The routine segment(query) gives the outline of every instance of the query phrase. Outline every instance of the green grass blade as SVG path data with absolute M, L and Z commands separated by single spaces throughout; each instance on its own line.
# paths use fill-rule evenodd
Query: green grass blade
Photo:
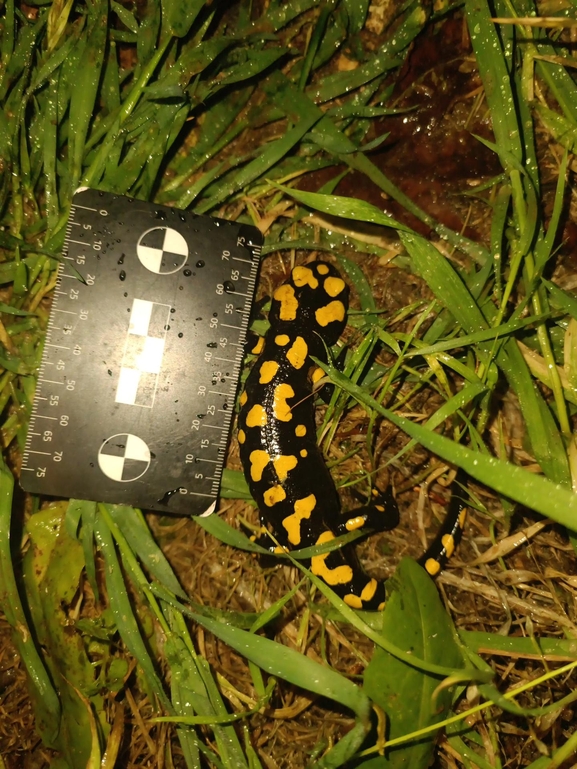
M 206 201 L 194 208 L 199 213 L 206 213 L 249 184 L 265 174 L 268 170 L 285 156 L 288 152 L 294 148 L 310 128 L 316 123 L 320 116 L 315 115 L 314 117 L 304 118 L 286 132 L 283 137 L 267 145 L 258 157 L 238 172 L 232 180 L 221 185 L 218 192 Z
M 465 285 L 452 266 L 429 241 L 415 234 L 410 234 L 402 232 L 400 236 L 403 243 L 412 259 L 416 272 L 423 278 L 436 297 L 453 315 L 460 326 L 469 333 L 473 333 L 487 329 L 487 322 L 474 299 Z
M 354 142 L 348 139 L 347 153 L 337 157 L 340 161 L 364 174 L 392 198 L 398 202 L 450 243 L 464 251 L 481 264 L 491 257 L 485 248 L 471 241 L 439 223 L 417 206 L 396 186 L 390 181 L 370 159 L 360 152 Z M 264 85 L 267 95 L 286 112 L 289 117 L 296 121 L 304 119 L 311 120 L 316 117 L 318 121 L 318 131 L 333 137 L 336 142 L 347 138 L 318 107 L 301 93 L 280 73 L 275 72 Z
M 385 41 L 380 50 L 369 61 L 350 71 L 336 73 L 325 77 L 320 85 L 311 86 L 310 95 L 317 104 L 326 102 L 341 97 L 381 76 L 388 71 L 402 64 L 407 47 L 422 30 L 428 18 L 428 11 L 418 2 L 413 2 L 410 7 L 403 22 L 397 27 L 392 38 Z
M 493 128 L 497 147 L 503 167 L 508 170 L 512 170 L 511 157 L 522 163 L 523 153 L 514 99 L 511 87 L 511 77 L 503 53 L 503 47 L 492 20 L 489 6 L 485 0 L 466 0 L 465 6 L 467 22 L 473 48 L 478 62 L 487 100 L 493 119 Z
M 302 191 L 279 184 L 273 185 L 304 205 L 330 215 L 360 221 L 368 222 L 400 230 L 406 232 L 412 232 L 412 230 L 398 222 L 392 217 L 382 211 L 375 206 L 360 199 Z
M 332 381 L 370 409 L 375 410 L 425 447 L 445 460 L 459 466 L 472 477 L 503 495 L 562 524 L 572 531 L 577 531 L 577 496 L 560 484 L 529 472 L 508 462 L 475 452 L 404 418 L 400 417 L 377 402 L 361 387 L 354 385 L 336 370 L 324 366 Z
M 129 30 L 135 34 L 138 34 L 139 30 L 139 24 L 132 12 L 114 0 L 111 0 L 111 10 L 117 15 L 119 19 Z
M 95 536 L 104 558 L 106 566 L 106 583 L 108 599 L 120 636 L 128 649 L 138 662 L 156 696 L 165 709 L 171 712 L 172 708 L 163 688 L 141 634 L 124 582 L 120 565 L 111 533 L 102 516 L 97 512 L 95 524 Z
M 353 756 L 360 746 L 369 728 L 370 703 L 368 699 L 357 686 L 329 668 L 320 665 L 292 649 L 269 640 L 197 615 L 194 620 L 271 675 L 284 679 L 297 686 L 333 700 L 353 711 L 357 717 L 355 727 L 322 759 L 313 766 L 320 767 L 337 767 Z
M 513 320 L 491 328 L 473 333 L 457 337 L 413 350 L 410 350 L 405 353 L 406 358 L 429 355 L 448 350 L 494 341 L 501 337 L 510 335 L 521 329 L 534 324 L 537 325 L 550 317 L 552 313 L 546 313 L 539 316 L 531 316 L 518 320 Z
M 514 341 L 510 340 L 505 350 L 495 350 L 498 364 L 517 393 L 531 442 L 532 449 L 539 463 L 548 477 L 560 483 L 566 483 L 568 479 L 568 464 L 561 436 L 553 418 L 543 398 L 534 386 L 526 365 Z M 452 313 L 459 324 L 471 334 L 487 328 L 487 322 L 473 298 L 448 261 L 427 241 L 420 237 L 401 233 L 401 239 L 407 248 L 419 272 L 439 300 Z M 478 346 L 488 356 L 494 355 L 490 344 L 484 342 Z
M 69 195 L 71 196 L 77 188 L 82 174 L 82 165 L 85 144 L 96 103 L 101 71 L 103 63 L 106 46 L 108 11 L 108 0 L 98 0 L 89 16 L 89 32 L 76 76 L 76 81 L 71 94 L 69 124 L 70 146 L 70 167 L 71 179 Z
M 187 596 L 178 581 L 169 563 L 164 554 L 153 538 L 150 530 L 140 511 L 132 507 L 121 505 L 108 505 L 107 509 L 112 519 L 116 524 L 126 539 L 129 545 L 142 563 L 161 585 L 180 598 L 186 600 Z
M 0 605 L 14 631 L 16 644 L 27 671 L 36 696 L 40 701 L 45 711 L 51 714 L 54 723 L 58 724 L 61 710 L 60 700 L 37 649 L 29 627 L 27 618 L 18 589 L 12 559 L 12 514 L 14 478 L 0 456 Z M 57 734 L 53 733 L 49 739 L 55 739 Z
M 367 15 L 370 4 L 370 0 L 343 0 L 342 6 L 343 5 L 347 12 L 349 23 L 349 32 L 354 35 L 359 33 L 363 28 Z
M 498 358 L 498 363 L 518 397 L 520 406 L 527 429 L 532 451 L 546 476 L 557 483 L 570 486 L 570 474 L 565 446 L 558 427 L 544 398 L 534 384 L 527 366 L 515 340 L 509 340 Z
M 555 307 L 562 310 L 575 320 L 577 320 L 577 300 L 573 294 L 560 288 L 554 283 L 544 278 L 541 279 L 543 284 L 547 289 L 550 295 L 551 304 Z

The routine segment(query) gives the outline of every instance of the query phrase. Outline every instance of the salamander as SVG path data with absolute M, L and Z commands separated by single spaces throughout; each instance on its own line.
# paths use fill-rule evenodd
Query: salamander
M 342 515 L 338 492 L 317 444 L 312 387 L 324 374 L 311 357 L 327 362 L 327 350 L 337 342 L 346 325 L 349 289 L 336 268 L 328 262 L 316 261 L 293 269 L 288 280 L 274 291 L 269 314 L 270 327 L 266 337 L 259 339 L 252 352 L 258 355 L 240 398 L 238 433 L 241 460 L 251 493 L 258 505 L 263 529 L 272 533 L 279 545 L 267 537 L 271 553 L 278 548 L 292 550 L 327 543 L 338 535 L 368 527 L 379 530 L 394 528 L 399 520 L 398 508 L 390 487 L 384 493 L 374 489 L 369 505 Z M 385 599 L 384 583 L 368 576 L 361 568 L 351 546 L 311 557 L 310 570 L 325 581 L 352 608 L 369 610 L 382 609 Z M 435 574 L 454 548 L 464 521 L 464 505 L 453 502 L 438 538 L 421 561 L 430 574 Z

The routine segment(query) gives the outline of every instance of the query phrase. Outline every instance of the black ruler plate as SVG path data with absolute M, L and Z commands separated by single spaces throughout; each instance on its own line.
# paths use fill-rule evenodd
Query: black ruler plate
M 262 236 L 256 228 L 83 188 L 74 196 L 23 458 L 21 482 L 24 489 L 37 494 L 113 502 L 178 514 L 203 514 L 214 509 L 219 490 L 243 356 L 247 326 L 255 290 Z

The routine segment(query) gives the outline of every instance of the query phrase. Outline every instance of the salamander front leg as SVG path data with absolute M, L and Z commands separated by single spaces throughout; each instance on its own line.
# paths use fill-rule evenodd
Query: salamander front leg
M 398 506 L 390 484 L 384 492 L 374 488 L 369 499 L 357 494 L 354 496 L 367 501 L 363 506 L 347 512 L 341 516 L 341 520 L 336 528 L 338 535 L 365 528 L 377 531 L 388 531 L 394 529 L 398 525 L 400 518 Z

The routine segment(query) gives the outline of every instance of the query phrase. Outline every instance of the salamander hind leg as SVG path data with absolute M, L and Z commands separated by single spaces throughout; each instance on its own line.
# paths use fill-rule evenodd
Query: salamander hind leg
M 353 608 L 373 611 L 383 609 L 386 595 L 384 583 L 368 576 L 361 568 L 354 551 L 351 547 L 346 547 L 326 553 L 312 557 L 310 568 L 313 574 L 323 579 L 346 604 Z M 326 530 L 318 538 L 316 544 L 321 545 L 330 542 L 335 536 L 332 531 Z

